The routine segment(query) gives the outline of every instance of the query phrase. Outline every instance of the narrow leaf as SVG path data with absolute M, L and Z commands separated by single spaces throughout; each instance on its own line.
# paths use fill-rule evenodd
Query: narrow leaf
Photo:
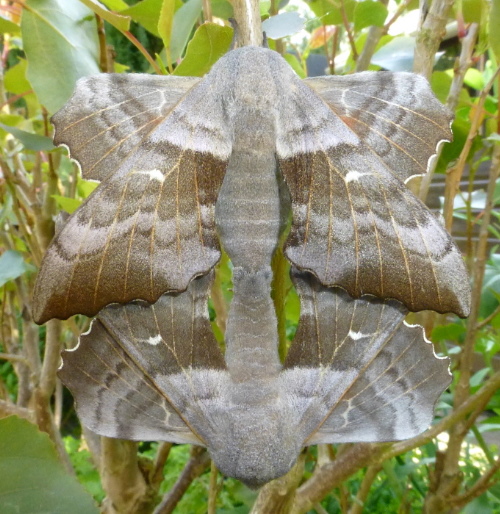
M 202 0 L 188 0 L 175 12 L 170 44 L 170 50 L 171 58 L 174 62 L 181 57 L 188 42 L 193 28 L 201 13 L 202 7 Z
M 100 4 L 97 0 L 80 0 L 81 2 L 98 15 L 120 31 L 128 31 L 130 27 L 130 23 L 131 19 L 130 16 L 125 16 L 111 12 Z
M 23 145 L 26 149 L 36 151 L 49 151 L 55 148 L 52 142 L 51 138 L 32 133 L 13 127 L 0 123 L 0 127 L 7 132 L 11 134 L 19 140 Z
M 500 30 L 497 28 L 500 27 L 500 0 L 492 0 L 491 5 L 491 9 L 489 19 L 489 39 L 490 45 L 496 57 L 497 61 L 500 61 Z
M 163 0 L 158 23 L 158 31 L 163 41 L 164 47 L 169 49 L 172 30 L 173 21 L 175 9 L 175 0 Z

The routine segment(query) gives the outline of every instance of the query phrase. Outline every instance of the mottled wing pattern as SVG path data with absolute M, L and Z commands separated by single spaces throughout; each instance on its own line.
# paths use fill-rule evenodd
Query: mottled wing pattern
M 415 170 L 399 175 L 387 166 L 394 161 L 385 155 L 380 156 L 338 116 L 306 84 L 298 83 L 287 99 L 288 110 L 283 104 L 277 148 L 280 170 L 290 190 L 293 214 L 292 228 L 285 246 L 285 254 L 294 265 L 301 269 L 311 271 L 325 286 L 339 285 L 355 298 L 368 293 L 383 298 L 393 298 L 403 302 L 411 311 L 430 309 L 440 312 L 453 312 L 466 317 L 470 308 L 470 291 L 465 267 L 460 253 L 450 236 L 424 204 L 409 191 L 402 181 Z
M 436 153 L 437 145 L 441 142 L 450 141 L 452 136 L 450 126 L 453 114 L 435 98 L 425 77 L 410 73 L 372 72 L 363 72 L 346 76 L 329 76 L 306 79 L 305 83 L 316 91 L 332 110 L 374 152 L 375 152 L 398 178 L 405 181 L 412 176 L 426 173 L 429 161 Z
M 189 416 L 189 408 L 198 412 L 203 418 L 203 408 L 197 405 L 209 397 L 212 390 L 217 390 L 218 385 L 214 383 L 225 369 L 224 358 L 212 333 L 207 310 L 207 295 L 213 276 L 210 275 L 192 281 L 187 291 L 176 295 L 164 295 L 153 305 L 137 302 L 123 306 L 113 305 L 104 309 L 94 321 L 89 332 L 81 337 L 78 347 L 74 350 L 63 352 L 63 365 L 59 372 L 60 379 L 71 391 L 76 400 L 78 413 L 84 424 L 100 435 L 136 440 L 165 440 L 181 443 L 206 444 L 197 426 L 193 426 L 193 416 Z
M 285 363 L 285 374 L 290 377 L 289 389 L 292 400 L 302 399 L 303 410 L 301 430 L 305 435 L 307 445 L 319 443 L 399 440 L 414 436 L 426 429 L 432 420 L 434 403 L 451 381 L 448 359 L 439 359 L 434 355 L 432 344 L 425 340 L 421 327 L 407 325 L 404 321 L 406 310 L 399 302 L 368 297 L 353 299 L 339 288 L 324 288 L 311 274 L 294 271 L 292 276 L 301 300 L 301 316 L 297 333 Z
M 114 302 L 125 303 L 138 298 L 153 302 L 164 292 L 184 290 L 193 276 L 205 273 L 219 260 L 220 252 L 214 224 L 214 207 L 224 174 L 228 155 L 229 137 L 217 96 L 206 83 L 190 78 L 156 77 L 144 75 L 102 75 L 79 81 L 74 95 L 67 105 L 52 118 L 56 128 L 55 143 L 69 145 L 72 156 L 80 163 L 84 178 L 100 180 L 101 184 L 87 200 L 71 217 L 53 241 L 44 258 L 35 289 L 34 318 L 39 324 L 53 317 L 66 318 L 76 313 L 93 316 L 103 307 Z

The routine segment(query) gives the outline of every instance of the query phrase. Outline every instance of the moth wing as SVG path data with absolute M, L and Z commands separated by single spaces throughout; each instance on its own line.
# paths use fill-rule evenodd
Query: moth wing
M 218 390 L 220 378 L 225 369 L 224 359 L 211 330 L 207 309 L 207 291 L 212 279 L 212 274 L 192 281 L 187 291 L 176 295 L 164 295 L 153 305 L 136 302 L 124 306 L 114 305 L 105 308 L 94 321 L 89 332 L 82 336 L 77 349 L 63 352 L 63 363 L 58 375 L 75 397 L 78 413 L 83 423 L 98 434 L 134 440 L 165 440 L 180 443 L 206 444 L 203 435 L 203 402 Z
M 280 169 L 290 192 L 293 216 L 290 234 L 285 245 L 285 255 L 298 268 L 312 272 L 325 285 L 343 287 L 353 297 L 370 294 L 383 298 L 393 298 L 403 302 L 411 311 L 430 309 L 440 312 L 454 312 L 463 317 L 470 311 L 470 290 L 466 270 L 460 253 L 450 236 L 424 204 L 410 192 L 403 182 L 404 175 L 390 169 L 387 162 L 370 147 L 305 84 L 297 79 L 296 87 L 282 103 L 277 142 L 277 151 Z
M 84 177 L 102 182 L 86 201 L 69 219 L 47 250 L 35 288 L 33 311 L 35 321 L 42 323 L 53 317 L 64 319 L 77 313 L 93 316 L 103 307 L 114 302 L 125 303 L 139 298 L 154 303 L 164 292 L 184 290 L 194 276 L 205 273 L 219 260 L 220 252 L 214 222 L 214 207 L 224 174 L 230 144 L 223 112 L 218 108 L 217 97 L 205 79 L 149 76 L 145 75 L 100 75 L 80 80 L 70 101 L 53 118 L 56 144 L 69 146 L 72 156 L 80 163 Z
M 391 170 L 400 180 L 405 181 L 412 176 L 426 173 L 429 164 L 441 142 L 450 141 L 452 137 L 450 126 L 453 115 L 434 95 L 426 79 L 419 75 L 411 73 L 373 72 L 364 72 L 346 76 L 329 76 L 306 79 L 305 83 L 315 91 L 342 120 Z
M 449 360 L 435 357 L 431 343 L 426 341 L 421 327 L 407 325 L 404 321 L 406 310 L 399 302 L 367 297 L 353 299 L 339 288 L 325 288 L 310 274 L 294 271 L 292 276 L 301 300 L 301 315 L 297 332 L 285 363 L 285 369 L 291 378 L 290 394 L 295 398 L 309 398 L 309 403 L 303 403 L 301 430 L 305 434 L 306 444 L 342 442 L 370 442 L 399 440 L 415 436 L 427 428 L 432 421 L 434 405 L 442 392 L 450 383 Z

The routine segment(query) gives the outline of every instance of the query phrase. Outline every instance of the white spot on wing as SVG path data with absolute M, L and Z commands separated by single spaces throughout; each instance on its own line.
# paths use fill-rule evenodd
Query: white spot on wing
M 160 334 L 157 334 L 157 335 L 153 337 L 154 336 L 149 337 L 149 339 L 145 340 L 145 342 L 153 346 L 155 346 L 162 342 L 162 338 Z
M 134 171 L 134 174 L 138 174 L 145 175 L 149 176 L 150 179 L 159 181 L 160 182 L 164 182 L 165 178 L 165 176 L 160 170 L 156 169 L 151 169 L 153 170 L 140 170 Z
M 366 173 L 360 172 L 356 170 L 351 170 L 345 175 L 344 179 L 346 183 L 348 183 L 354 181 L 358 181 L 361 177 L 366 175 L 370 175 L 370 173 Z
M 372 335 L 370 334 L 365 334 L 361 332 L 355 331 L 350 330 L 347 336 L 354 340 L 358 340 L 364 338 L 369 337 Z

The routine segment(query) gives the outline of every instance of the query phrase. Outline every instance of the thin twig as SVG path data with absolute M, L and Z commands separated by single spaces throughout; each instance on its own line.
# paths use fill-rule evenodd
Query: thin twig
M 26 358 L 20 355 L 7 353 L 0 353 L 0 359 L 15 362 L 19 362 L 24 364 L 28 364 Z
M 500 305 L 498 305 L 496 309 L 489 315 L 483 320 L 477 324 L 477 330 L 479 330 L 483 328 L 491 322 L 496 316 L 500 314 Z
M 122 33 L 141 53 L 146 59 L 154 70 L 157 75 L 163 75 L 162 71 L 158 65 L 152 57 L 147 51 L 144 47 L 131 32 L 127 31 L 123 31 Z
M 480 477 L 475 483 L 475 484 L 462 494 L 456 496 L 448 499 L 449 504 L 458 507 L 463 507 L 474 499 L 482 495 L 496 483 L 500 480 L 500 478 L 492 479 L 500 468 L 500 458 L 497 458 L 494 464 L 484 473 Z
M 192 482 L 202 474 L 208 468 L 210 461 L 210 457 L 206 449 L 198 446 L 193 446 L 191 450 L 191 458 L 186 465 L 172 488 L 164 497 L 161 503 L 155 509 L 154 514 L 168 514 L 172 512 Z
M 211 462 L 209 489 L 208 501 L 207 514 L 216 514 L 216 507 L 218 491 L 218 485 L 217 481 L 218 475 L 218 471 L 213 460 Z
M 378 463 L 377 465 L 372 465 L 367 468 L 354 502 L 349 510 L 348 514 L 362 514 L 366 500 L 369 494 L 372 484 L 380 471 L 381 467 Z
M 470 27 L 467 36 L 461 40 L 461 52 L 460 56 L 455 64 L 453 81 L 448 95 L 446 104 L 449 109 L 454 112 L 458 104 L 459 98 L 464 82 L 465 74 L 471 65 L 474 48 L 478 33 L 478 25 L 474 23 Z M 432 165 L 426 174 L 422 177 L 420 187 L 419 197 L 424 201 L 427 197 L 428 193 L 443 146 L 439 145 L 437 149 L 435 158 L 432 161 Z
M 381 38 L 386 32 L 386 27 L 370 26 L 367 37 L 361 53 L 356 63 L 355 71 L 358 72 L 367 70 L 369 65 L 370 65 L 371 59 L 375 51 L 375 49 Z M 389 0 L 378 0 L 382 5 L 387 6 Z
M 342 16 L 343 24 L 347 34 L 349 43 L 351 48 L 352 56 L 353 60 L 356 62 L 359 56 L 356 47 L 354 38 L 350 24 L 348 20 L 345 8 L 345 4 L 344 0 L 340 0 L 340 11 Z
M 444 211 L 445 227 L 449 230 L 451 229 L 453 217 L 453 203 L 465 166 L 470 151 L 474 140 L 480 128 L 484 112 L 484 104 L 491 88 L 492 88 L 497 76 L 500 72 L 500 65 L 486 86 L 482 90 L 475 108 L 474 116 L 472 120 L 470 130 L 456 166 L 447 172 L 444 205 Z

